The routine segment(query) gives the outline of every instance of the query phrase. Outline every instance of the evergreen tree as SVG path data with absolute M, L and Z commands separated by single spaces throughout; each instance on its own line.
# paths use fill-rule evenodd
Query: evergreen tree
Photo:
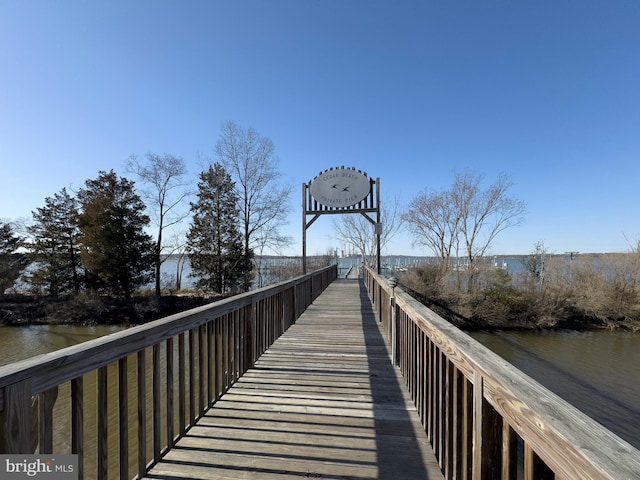
M 24 240 L 15 235 L 13 228 L 11 224 L 0 221 L 0 296 L 4 295 L 6 289 L 12 287 L 15 281 L 28 264 L 28 260 L 24 254 L 16 253 L 19 248 L 24 245 Z
M 78 192 L 80 207 L 79 222 L 82 263 L 87 271 L 87 281 L 90 287 L 105 290 L 112 294 L 130 297 L 135 289 L 152 280 L 153 248 L 152 238 L 143 231 L 151 219 L 143 213 L 146 206 L 135 192 L 133 183 L 125 178 L 119 178 L 113 170 L 108 173 L 101 171 L 97 180 L 86 180 L 85 187 Z
M 32 284 L 46 286 L 50 295 L 54 296 L 80 290 L 81 278 L 80 248 L 78 240 L 80 233 L 77 223 L 78 215 L 77 200 L 69 195 L 64 187 L 59 193 L 45 199 L 45 206 L 33 212 L 34 223 L 27 228 L 33 238 L 33 242 L 30 246 L 30 258 L 34 264 L 34 268 L 30 276 Z
M 216 163 L 206 171 L 201 173 L 198 185 L 197 203 L 192 203 L 193 220 L 187 238 L 188 251 L 193 274 L 197 279 L 196 287 L 203 290 L 221 293 L 237 291 L 241 287 L 245 273 L 242 236 L 238 226 L 237 196 L 235 192 L 235 186 L 227 172 L 220 164 Z

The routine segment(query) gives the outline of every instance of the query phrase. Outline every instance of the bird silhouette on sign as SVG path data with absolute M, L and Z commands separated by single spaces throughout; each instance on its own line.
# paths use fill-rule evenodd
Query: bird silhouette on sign
M 344 187 L 342 191 L 344 191 L 348 192 L 349 191 L 349 187 Z
M 333 189 L 337 189 L 338 188 L 338 184 L 333 184 L 331 188 Z

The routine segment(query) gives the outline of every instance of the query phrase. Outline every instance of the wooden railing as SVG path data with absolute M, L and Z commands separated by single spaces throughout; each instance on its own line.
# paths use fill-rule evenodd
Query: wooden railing
M 243 294 L 51 353 L 0 367 L 0 454 L 79 454 L 80 478 L 140 478 L 229 388 L 298 317 L 338 274 L 335 265 L 280 284 Z M 57 440 L 66 433 L 69 438 L 67 445 Z
M 539 479 L 556 478 L 565 480 L 588 479 L 605 479 L 616 480 L 640 478 L 640 452 L 449 323 L 398 288 L 392 289 L 384 279 L 367 268 L 364 277 L 369 294 L 389 339 L 396 337 L 394 363 L 399 366 L 440 465 L 446 479 Z

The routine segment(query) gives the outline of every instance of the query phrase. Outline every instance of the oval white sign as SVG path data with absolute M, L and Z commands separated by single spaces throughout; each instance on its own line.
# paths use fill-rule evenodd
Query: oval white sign
M 353 169 L 341 168 L 331 170 L 327 170 L 314 179 L 310 186 L 310 190 L 311 194 L 316 201 L 321 204 L 328 207 L 345 207 L 352 206 L 360 202 L 370 193 L 371 187 L 369 178 L 361 172 Z

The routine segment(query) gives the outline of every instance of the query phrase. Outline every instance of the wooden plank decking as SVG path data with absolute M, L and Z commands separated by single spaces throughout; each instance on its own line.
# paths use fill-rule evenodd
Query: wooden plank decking
M 288 479 L 297 478 L 360 479 L 434 479 L 443 478 L 426 436 L 397 370 L 391 366 L 389 355 L 361 280 L 336 280 L 308 309 L 300 318 L 206 414 L 148 474 L 148 479 Z

